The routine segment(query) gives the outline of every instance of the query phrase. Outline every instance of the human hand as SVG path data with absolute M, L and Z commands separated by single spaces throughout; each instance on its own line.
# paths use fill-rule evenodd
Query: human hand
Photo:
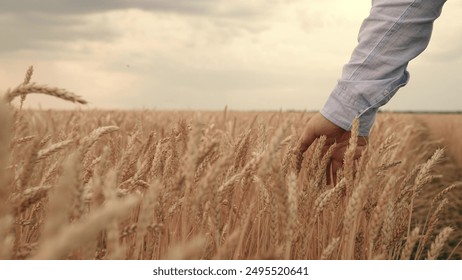
M 316 139 L 323 135 L 327 136 L 323 152 L 324 154 L 332 144 L 336 143 L 335 149 L 331 157 L 331 161 L 329 167 L 332 172 L 334 179 L 337 172 L 343 165 L 344 154 L 348 146 L 349 140 L 351 136 L 351 132 L 347 131 L 331 122 L 318 112 L 307 123 L 303 134 L 299 142 L 298 152 L 301 159 L 304 153 Z M 357 145 L 354 156 L 354 159 L 358 159 L 361 155 L 362 151 L 367 147 L 367 137 L 358 137 Z

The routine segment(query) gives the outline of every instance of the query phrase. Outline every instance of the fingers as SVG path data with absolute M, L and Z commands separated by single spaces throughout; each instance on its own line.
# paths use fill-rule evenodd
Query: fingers
M 336 174 L 337 170 L 342 167 L 345 153 L 351 136 L 351 132 L 345 130 L 332 123 L 320 114 L 315 114 L 309 121 L 302 136 L 299 140 L 298 146 L 293 151 L 296 156 L 296 162 L 297 172 L 300 172 L 305 151 L 309 148 L 318 137 L 322 135 L 326 136 L 325 146 L 322 151 L 323 156 L 332 144 L 337 144 L 331 156 L 331 174 Z M 368 137 L 358 137 L 357 142 L 357 146 L 353 157 L 355 160 L 360 158 L 362 153 L 368 142 Z
M 302 136 L 299 140 L 298 148 L 294 151 L 296 155 L 296 165 L 297 173 L 300 172 L 302 163 L 303 161 L 303 156 L 304 152 L 308 149 L 315 140 L 317 137 L 313 130 L 312 129 L 312 125 L 308 124 Z
M 335 142 L 335 148 L 330 156 L 330 160 L 327 168 L 326 169 L 326 173 L 327 185 L 337 185 L 337 174 L 340 169 L 343 168 L 344 164 L 345 153 L 348 147 L 349 142 L 348 140 L 340 143 Z M 362 155 L 367 146 L 367 138 L 362 137 L 362 139 L 358 138 L 358 142 L 353 156 L 353 160 L 358 160 Z M 322 156 L 324 156 L 332 145 L 326 143 L 322 150 Z M 301 157 L 301 162 L 303 159 Z
M 337 183 L 337 174 L 339 170 L 343 167 L 343 161 L 338 161 L 340 160 L 333 159 L 331 162 L 331 175 L 327 183 L 329 184 L 327 185 L 336 185 Z
M 314 132 L 309 129 L 309 127 L 308 127 L 305 132 L 304 134 L 299 141 L 299 152 L 302 154 L 308 149 L 315 140 L 317 137 Z
M 337 145 L 332 155 L 332 158 L 338 161 L 343 162 L 344 156 L 345 158 L 345 153 L 348 147 L 348 143 L 343 143 L 338 145 Z M 366 147 L 365 145 L 357 145 L 356 150 L 355 148 L 353 159 L 356 160 L 360 158 L 363 152 Z

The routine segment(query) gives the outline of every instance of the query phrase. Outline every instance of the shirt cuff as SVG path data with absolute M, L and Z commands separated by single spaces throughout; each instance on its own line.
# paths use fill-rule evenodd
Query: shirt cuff
M 371 108 L 365 112 L 360 116 L 360 112 L 354 108 L 343 104 L 333 95 L 331 95 L 323 108 L 320 112 L 324 117 L 336 125 L 347 131 L 351 130 L 353 120 L 357 117 L 359 117 L 359 136 L 368 136 L 375 119 L 376 114 L 379 109 Z
M 359 136 L 368 136 L 373 125 L 379 108 L 387 103 L 398 90 L 400 88 L 407 84 L 409 77 L 409 73 L 405 70 L 403 75 L 397 79 L 392 80 L 372 81 L 361 82 L 355 81 L 341 81 L 331 94 L 320 112 L 323 116 L 336 125 L 348 131 L 351 130 L 353 120 L 358 116 L 359 122 Z

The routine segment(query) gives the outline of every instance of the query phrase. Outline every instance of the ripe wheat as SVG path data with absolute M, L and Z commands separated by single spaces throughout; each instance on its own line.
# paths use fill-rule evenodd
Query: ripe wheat
M 34 92 L 44 93 L 69 101 L 85 104 L 85 100 L 67 91 L 30 83 L 33 71 L 30 67 L 23 84 L 6 93 L 0 107 L 0 258 L 7 259 L 325 259 L 396 259 L 449 257 L 460 258 L 460 249 L 449 245 L 458 222 L 437 226 L 450 193 L 458 188 L 456 183 L 428 199 L 425 216 L 412 211 L 431 185 L 439 180 L 432 171 L 443 157 L 443 150 L 438 150 L 432 155 L 433 145 L 423 137 L 424 129 L 385 117 L 379 119 L 371 135 L 369 144 L 359 161 L 353 159 L 357 137 L 352 137 L 346 154 L 344 168 L 332 179 L 326 171 L 334 146 L 323 152 L 326 139 L 322 137 L 301 157 L 294 150 L 309 113 L 238 113 L 227 109 L 223 112 L 94 111 L 34 111 L 14 108 L 10 103 L 14 98 Z M 355 122 L 353 136 L 358 132 Z

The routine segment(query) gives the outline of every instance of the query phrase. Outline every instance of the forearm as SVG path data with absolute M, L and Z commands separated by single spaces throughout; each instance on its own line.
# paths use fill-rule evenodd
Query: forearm
M 360 135 L 364 136 L 368 135 L 373 124 L 378 109 L 389 101 L 400 87 L 404 86 L 408 81 L 409 75 L 406 69 L 409 61 L 419 55 L 428 45 L 431 35 L 434 20 L 440 15 L 442 7 L 446 0 L 374 0 L 370 14 L 361 26 L 358 45 L 353 52 L 350 61 L 343 69 L 342 76 L 337 85 L 331 94 L 321 112 L 330 121 L 346 130 L 350 130 L 353 119 L 358 116 L 360 120 Z

